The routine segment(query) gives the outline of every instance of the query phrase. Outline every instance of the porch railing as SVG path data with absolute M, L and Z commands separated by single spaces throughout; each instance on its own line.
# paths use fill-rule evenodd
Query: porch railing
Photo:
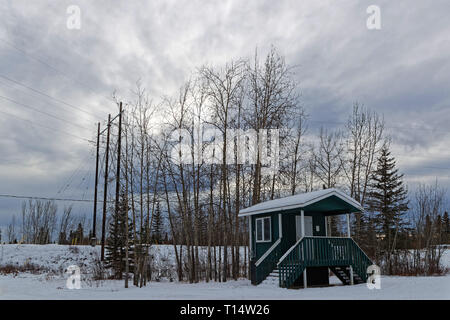
M 283 255 L 278 263 L 279 275 L 279 280 L 280 286 L 288 288 L 292 286 L 302 273 L 306 267 L 315 267 L 326 266 L 330 267 L 337 266 L 352 266 L 354 272 L 365 282 L 367 278 L 367 267 L 373 263 L 359 247 L 353 239 L 349 238 L 315 237 L 303 237 Z

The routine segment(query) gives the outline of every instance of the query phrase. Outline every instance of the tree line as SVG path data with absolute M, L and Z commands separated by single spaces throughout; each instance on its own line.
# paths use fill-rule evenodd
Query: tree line
M 247 219 L 238 219 L 239 210 L 260 202 L 294 194 L 335 187 L 345 191 L 365 208 L 365 212 L 352 216 L 352 236 L 386 273 L 425 273 L 425 267 L 440 262 L 433 248 L 449 240 L 448 215 L 446 211 L 445 192 L 437 186 L 421 185 L 413 196 L 409 193 L 390 150 L 390 139 L 386 132 L 384 117 L 356 102 L 351 106 L 347 121 L 337 130 L 323 126 L 317 135 L 308 128 L 312 122 L 302 104 L 296 68 L 289 66 L 274 47 L 262 59 L 257 53 L 250 59 L 231 60 L 222 66 L 201 66 L 174 96 L 166 96 L 156 103 L 138 81 L 131 101 L 124 103 L 120 173 L 120 206 L 108 208 L 107 264 L 114 270 L 115 277 L 127 279 L 131 272 L 134 285 L 142 286 L 151 280 L 150 259 L 150 245 L 163 242 L 172 244 L 176 257 L 178 278 L 189 282 L 208 281 L 225 281 L 247 276 L 249 260 Z M 111 183 L 117 173 L 114 165 L 117 158 L 117 123 L 112 123 L 109 170 Z M 344 235 L 344 226 L 339 217 L 331 217 L 327 226 L 329 236 Z M 200 247 L 207 249 L 206 261 L 200 259 Z M 30 233 L 32 239 L 45 237 L 45 227 L 41 234 Z M 214 135 L 206 135 L 199 124 L 209 128 Z M 410 250 L 415 250 L 411 260 Z
M 73 215 L 73 206 L 65 206 L 62 211 L 58 214 L 58 207 L 55 201 L 51 200 L 31 200 L 22 202 L 21 213 L 13 216 L 6 229 L 6 241 L 13 243 L 44 244 L 56 243 L 60 244 L 83 245 L 89 244 L 90 234 L 91 220 L 82 215 Z

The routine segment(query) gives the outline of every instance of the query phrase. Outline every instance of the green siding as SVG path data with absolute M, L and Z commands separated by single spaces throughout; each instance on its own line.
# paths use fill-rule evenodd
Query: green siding
M 295 244 L 296 240 L 295 218 L 295 215 L 291 214 L 282 214 L 282 224 L 283 228 L 282 231 L 283 237 L 282 241 L 284 246 L 286 247 L 290 247 Z
M 268 250 L 279 237 L 279 222 L 278 213 L 270 213 L 266 214 L 256 215 L 252 216 L 252 234 L 254 253 L 254 258 L 257 260 Z M 300 211 L 294 213 L 282 213 L 282 243 L 284 247 L 289 247 L 295 244 L 296 240 L 296 236 L 295 217 L 296 215 L 300 216 Z M 271 217 L 271 234 L 272 238 L 270 242 L 256 243 L 256 218 Z M 313 236 L 325 236 L 325 215 L 316 213 L 314 214 L 305 214 L 305 216 L 313 216 Z M 320 230 L 316 232 L 316 226 L 319 226 Z
M 325 221 L 325 216 L 321 214 L 316 214 L 311 216 L 313 216 L 313 236 L 326 236 Z M 316 226 L 319 226 L 319 231 L 316 231 Z

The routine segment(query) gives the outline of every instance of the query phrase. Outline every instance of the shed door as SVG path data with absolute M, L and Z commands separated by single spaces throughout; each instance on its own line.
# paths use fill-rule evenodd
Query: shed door
M 314 236 L 313 235 L 313 225 L 312 216 L 304 216 L 305 226 L 305 236 L 310 237 Z M 298 241 L 301 237 L 301 216 L 297 215 L 296 218 L 296 241 Z

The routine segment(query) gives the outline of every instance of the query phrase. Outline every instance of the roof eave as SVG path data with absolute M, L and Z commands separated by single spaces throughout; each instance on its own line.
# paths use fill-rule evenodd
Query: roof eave
M 342 193 L 335 189 L 335 190 L 323 195 L 310 200 L 304 203 L 287 206 L 283 206 L 276 209 L 272 208 L 247 212 L 238 214 L 238 217 L 242 217 L 254 215 L 267 213 L 284 211 L 294 209 L 299 209 L 304 208 L 312 204 L 334 195 L 353 206 L 360 211 L 349 212 L 351 213 L 364 212 L 364 210 L 360 204 L 355 200 Z

